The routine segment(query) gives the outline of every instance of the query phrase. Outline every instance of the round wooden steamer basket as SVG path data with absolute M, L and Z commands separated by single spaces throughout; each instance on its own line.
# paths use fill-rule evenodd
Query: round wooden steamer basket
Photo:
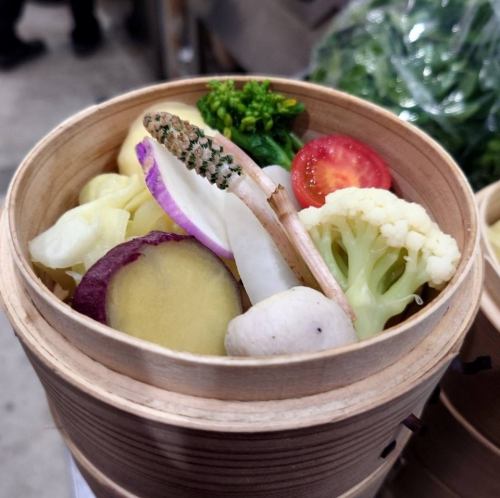
M 139 498 L 138 496 L 129 492 L 108 478 L 101 472 L 86 458 L 62 431 L 64 439 L 74 458 L 80 471 L 89 485 L 96 495 L 108 498 Z M 346 492 L 341 494 L 338 498 L 373 498 L 381 486 L 389 472 L 399 456 L 411 433 L 407 431 L 401 434 L 397 439 L 396 447 L 398 451 L 393 451 L 375 471 L 358 484 Z M 329 492 L 324 497 L 333 498 Z
M 183 498 L 199 496 L 291 497 L 330 498 L 347 492 L 377 471 L 384 462 L 381 453 L 406 430 L 401 423 L 412 413 L 418 414 L 451 360 L 459 350 L 465 333 L 475 314 L 482 285 L 482 267 L 478 253 L 471 271 L 438 324 L 411 352 L 389 367 L 351 385 L 303 398 L 258 402 L 245 402 L 210 399 L 165 390 L 133 379 L 111 370 L 82 353 L 46 322 L 34 306 L 17 276 L 6 240 L 8 236 L 4 224 L 0 230 L 0 267 L 3 277 L 0 288 L 8 316 L 46 391 L 50 403 L 70 444 L 101 474 L 120 488 L 138 496 Z
M 297 132 L 306 131 L 309 136 L 336 132 L 349 134 L 375 148 L 391 166 L 396 192 L 404 198 L 424 204 L 445 232 L 453 234 L 463 254 L 455 276 L 435 300 L 403 323 L 368 341 L 331 351 L 309 354 L 268 358 L 235 358 L 194 355 L 168 350 L 125 335 L 77 313 L 56 298 L 35 275 L 29 263 L 28 241 L 52 224 L 62 212 L 75 205 L 79 191 L 85 182 L 98 173 L 114 169 L 116 156 L 130 123 L 146 108 L 156 101 L 175 100 L 193 103 L 206 92 L 207 78 L 197 78 L 140 89 L 83 111 L 56 128 L 29 153 L 16 174 L 7 195 L 8 233 L 15 266 L 32 300 L 49 323 L 81 351 L 110 368 L 138 380 L 180 393 L 233 400 L 274 400 L 314 394 L 358 381 L 398 361 L 435 329 L 471 271 L 472 260 L 478 246 L 476 210 L 472 193 L 462 173 L 447 153 L 425 134 L 378 107 L 364 101 L 324 87 L 302 82 L 270 77 L 274 89 L 297 98 L 305 104 L 307 111 L 297 122 Z M 234 77 L 241 84 L 250 77 Z
M 472 426 L 465 420 L 445 395 L 441 395 L 440 401 L 428 405 L 423 416 L 426 430 L 414 437 L 404 452 L 405 465 L 396 476 L 393 482 L 388 483 L 382 497 L 427 498 L 492 498 L 500 496 L 500 449 L 487 440 Z
M 485 290 L 493 304 L 497 309 L 497 315 L 491 318 L 493 318 L 498 330 L 500 330 L 499 324 L 500 296 L 500 262 L 498 262 L 492 246 L 487 235 L 487 230 L 489 226 L 500 219 L 500 180 L 477 193 L 477 201 L 479 205 L 479 227 L 481 238 L 481 243 L 484 252 L 485 266 L 485 279 L 484 284 Z M 487 305 L 486 314 L 491 315 L 489 307 Z
M 482 356 L 490 356 L 492 368 L 480 371 L 472 375 L 451 369 L 443 379 L 443 387 L 450 401 L 456 408 L 460 415 L 491 443 L 500 449 L 500 267 L 486 234 L 487 227 L 500 218 L 500 181 L 482 190 L 477 196 L 480 218 L 479 224 L 481 233 L 485 264 L 485 281 L 479 312 L 459 355 L 464 362 L 471 362 Z

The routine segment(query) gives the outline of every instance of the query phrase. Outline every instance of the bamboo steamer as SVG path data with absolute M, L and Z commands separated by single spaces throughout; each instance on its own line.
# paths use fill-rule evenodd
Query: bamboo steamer
M 466 498 L 487 498 L 500 496 L 500 271 L 486 233 L 486 228 L 500 217 L 500 181 L 479 192 L 477 196 L 480 217 L 479 221 L 484 254 L 485 282 L 480 304 L 480 310 L 465 340 L 459 356 L 465 364 L 469 363 L 469 369 L 450 368 L 443 379 L 441 401 L 435 405 L 429 406 L 424 415 L 424 421 L 428 429 L 414 439 L 404 454 L 405 464 L 392 482 L 384 489 L 383 498 L 410 498 L 424 496 L 431 498 L 461 497 Z M 473 364 L 480 357 L 490 357 L 491 368 L 474 372 Z
M 97 496 L 105 496 L 111 498 L 138 498 L 137 495 L 132 494 L 112 481 L 103 474 L 86 458 L 63 432 L 62 433 L 65 441 L 72 454 L 81 473 L 85 479 Z M 348 491 L 339 496 L 339 498 L 373 498 L 382 484 L 384 480 L 399 456 L 400 449 L 404 447 L 410 435 L 409 431 L 402 433 L 397 440 L 397 451 L 393 451 L 390 456 L 375 471 L 362 481 Z
M 403 421 L 411 414 L 418 414 L 451 360 L 460 348 L 465 333 L 475 314 L 482 283 L 482 268 L 478 253 L 465 281 L 449 304 L 451 311 L 443 315 L 438 325 L 408 354 L 395 363 L 362 380 L 327 392 L 294 399 L 247 402 L 211 399 L 170 391 L 131 378 L 110 369 L 81 352 L 48 323 L 35 307 L 17 274 L 8 241 L 9 234 L 4 221 L 0 229 L 0 266 L 2 274 L 0 289 L 8 316 L 43 385 L 61 427 L 77 459 L 99 496 L 126 496 L 188 498 L 200 496 L 274 498 L 289 497 L 330 498 L 348 493 L 377 473 L 384 462 L 381 456 L 390 443 L 404 437 Z
M 460 354 L 461 359 L 466 362 L 472 362 L 483 355 L 491 358 L 491 368 L 480 371 L 472 375 L 452 368 L 443 379 L 443 388 L 450 401 L 463 418 L 496 447 L 500 448 L 500 265 L 487 238 L 486 227 L 500 218 L 500 181 L 478 193 L 478 198 L 481 230 L 485 264 L 485 280 L 479 313 L 466 339 Z
M 500 496 L 500 449 L 487 440 L 472 426 L 465 420 L 445 395 L 441 395 L 440 401 L 429 405 L 426 409 L 424 416 L 426 430 L 412 440 L 404 455 L 406 463 L 395 478 L 383 492 L 382 498 L 419 498 L 424 496 L 428 498 L 492 498 Z
M 207 78 L 196 78 L 141 89 L 88 109 L 67 120 L 41 141 L 28 155 L 15 175 L 6 199 L 8 241 L 15 267 L 23 286 L 47 322 L 77 348 L 103 365 L 136 380 L 182 394 L 230 400 L 277 400 L 312 395 L 357 382 L 401 360 L 438 327 L 470 274 L 478 245 L 477 218 L 473 195 L 463 175 L 447 153 L 426 135 L 377 106 L 334 90 L 307 83 L 270 77 L 274 89 L 300 99 L 309 111 L 297 123 L 297 129 L 306 131 L 309 136 L 335 132 L 346 133 L 374 147 L 391 166 L 396 192 L 405 198 L 423 204 L 445 231 L 453 235 L 459 244 L 462 255 L 455 277 L 433 301 L 408 319 L 375 338 L 355 345 L 319 353 L 269 358 L 235 358 L 194 355 L 168 350 L 125 335 L 77 313 L 56 298 L 38 279 L 30 266 L 27 250 L 28 241 L 52 224 L 62 212 L 75 204 L 79 189 L 95 174 L 113 169 L 118 149 L 132 120 L 155 101 L 176 100 L 193 103 L 206 91 Z M 236 77 L 239 82 L 247 81 L 250 77 Z
M 415 459 L 413 455 L 404 452 L 404 456 L 400 460 L 400 466 L 394 478 L 390 475 L 386 480 L 377 498 L 457 498 L 457 494 L 452 491 L 440 481 Z
M 500 308 L 500 264 L 497 260 L 492 246 L 488 239 L 487 232 L 488 226 L 500 219 L 500 180 L 481 191 L 477 196 L 480 214 L 480 221 L 479 226 L 485 261 L 485 290 L 497 308 L 497 316 L 493 317 L 498 330 L 500 330 L 498 312 Z M 490 314 L 489 307 L 486 313 Z

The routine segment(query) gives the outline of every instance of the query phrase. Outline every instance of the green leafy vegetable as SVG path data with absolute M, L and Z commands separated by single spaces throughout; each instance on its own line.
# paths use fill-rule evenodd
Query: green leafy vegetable
M 209 82 L 209 92 L 199 100 L 197 104 L 204 120 L 208 125 L 222 133 L 251 155 L 256 162 L 261 166 L 272 164 L 278 164 L 288 169 L 295 154 L 303 145 L 299 138 L 291 131 L 291 124 L 294 118 L 305 109 L 303 104 L 294 99 L 270 90 L 270 81 L 251 81 L 245 84 L 242 89 L 237 89 L 233 80 Z
M 380 104 L 425 130 L 446 148 L 460 164 L 473 186 L 477 189 L 500 178 L 500 5 L 498 0 L 452 0 L 444 2 L 425 0 L 410 2 L 399 0 L 364 0 L 353 2 L 334 22 L 329 33 L 315 50 L 310 77 L 312 81 L 329 85 Z

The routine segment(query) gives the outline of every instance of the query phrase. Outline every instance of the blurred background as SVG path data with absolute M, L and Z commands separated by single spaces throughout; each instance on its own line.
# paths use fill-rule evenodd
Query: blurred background
M 500 178 L 500 7 L 495 0 L 412 1 L 396 0 L 280 0 L 251 2 L 243 0 L 120 0 L 72 1 L 43 0 L 20 2 L 0 0 L 0 202 L 15 170 L 31 147 L 54 127 L 75 112 L 129 90 L 157 82 L 203 74 L 242 73 L 270 74 L 305 79 L 335 87 L 379 103 L 431 134 L 453 154 L 476 189 Z M 68 498 L 75 495 L 69 472 L 69 460 L 47 408 L 41 388 L 4 316 L 0 314 L 0 492 L 0 497 Z
M 0 95 L 2 103 L 0 114 L 2 145 L 0 156 L 0 187 L 3 192 L 15 168 L 34 143 L 65 118 L 79 110 L 123 92 L 151 83 L 201 74 L 244 73 L 277 74 L 292 77 L 302 77 L 306 72 L 314 43 L 318 40 L 331 18 L 346 1 L 342 0 L 276 0 L 272 2 L 259 2 L 257 10 L 253 3 L 237 0 L 100 0 L 94 1 L 35 0 L 27 1 L 16 25 L 17 37 L 24 42 L 43 41 L 44 48 L 27 46 L 8 68 L 2 68 L 2 55 L 0 51 Z M 81 23 L 90 34 L 75 41 L 73 34 Z M 85 8 L 69 8 L 69 3 L 86 4 Z M 93 12 L 99 28 L 87 19 Z M 0 0 L 7 3 L 18 3 L 12 0 Z M 28 119 L 18 119 L 21 114 Z

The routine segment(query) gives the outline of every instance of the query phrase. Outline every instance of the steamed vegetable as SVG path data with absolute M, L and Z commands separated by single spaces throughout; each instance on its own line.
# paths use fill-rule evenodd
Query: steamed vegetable
M 489 227 L 488 228 L 488 238 L 497 258 L 497 261 L 500 265 L 500 220 L 499 220 Z
M 144 126 L 142 121 L 143 111 L 133 122 L 130 127 L 127 135 L 121 147 L 117 158 L 118 170 L 121 175 L 139 175 L 142 179 L 142 171 L 141 166 L 137 158 L 135 149 L 136 145 L 149 135 Z M 178 115 L 183 119 L 190 121 L 206 131 L 209 135 L 215 131 L 204 123 L 200 113 L 195 106 L 175 101 L 158 102 L 157 104 L 143 112 L 147 112 L 152 109 L 169 112 Z
M 127 227 L 126 234 L 126 238 L 141 236 L 155 230 L 182 234 L 185 233 L 165 212 L 157 203 L 144 184 L 142 188 L 128 199 L 123 205 L 123 209 L 131 214 Z M 130 177 L 125 175 L 113 173 L 105 173 L 96 176 L 85 185 L 80 192 L 79 199 L 80 204 L 82 204 L 99 199 L 116 192 L 130 183 Z
M 287 192 L 292 203 L 296 210 L 300 210 L 300 205 L 296 198 L 294 194 L 292 185 L 291 174 L 283 168 L 277 165 L 270 165 L 263 168 L 263 172 L 277 185 L 282 185 Z
M 242 282 L 252 305 L 275 294 L 300 285 L 300 282 L 289 267 L 270 236 L 252 212 L 239 198 L 231 194 L 226 196 L 224 215 L 228 237 Z M 291 196 L 292 202 L 296 202 L 291 188 L 290 173 L 275 164 L 263 168 L 263 172 L 278 184 L 283 185 Z M 254 183 L 252 187 L 255 191 L 255 195 L 260 197 L 265 205 L 265 196 Z M 271 208 L 267 206 L 271 216 L 273 216 Z
M 117 245 L 90 268 L 75 291 L 73 302 L 74 309 L 100 322 L 136 337 L 170 348 L 193 353 L 221 355 L 225 353 L 224 338 L 228 322 L 242 311 L 239 292 L 236 282 L 227 268 L 214 254 L 191 237 L 160 232 L 152 232 L 146 236 Z
M 146 185 L 157 202 L 175 223 L 221 257 L 232 258 L 232 252 L 227 237 L 223 215 L 223 207 L 225 196 L 221 191 L 201 178 L 193 171 L 189 171 L 177 158 L 151 138 L 146 138 L 137 145 L 137 156 L 144 170 Z
M 147 190 L 148 198 L 137 207 L 127 227 L 127 238 L 143 236 L 152 231 L 160 231 L 181 234 L 185 234 L 185 231 L 170 218 L 151 195 Z
M 229 155 L 220 144 L 215 142 L 213 138 L 206 137 L 202 130 L 168 113 L 157 112 L 148 114 L 144 118 L 145 125 L 155 138 L 177 157 L 183 161 L 188 169 L 192 169 L 222 190 L 235 194 L 249 207 L 271 236 L 290 267 L 295 273 L 301 282 L 306 282 L 313 286 L 319 286 L 328 297 L 335 299 L 347 314 L 351 316 L 351 310 L 343 293 L 338 284 L 330 273 L 324 261 L 298 218 L 297 213 L 284 188 L 276 184 L 240 149 L 225 138 L 216 136 L 217 140 L 222 140 L 225 148 L 228 141 Z M 269 215 L 266 204 L 262 202 L 262 198 L 256 195 L 247 179 L 252 179 L 264 193 L 278 219 Z M 235 162 L 235 155 L 239 163 Z
M 373 149 L 349 136 L 335 134 L 321 137 L 307 143 L 297 154 L 293 160 L 292 167 L 292 183 L 294 192 L 302 207 L 319 206 L 323 205 L 326 195 L 340 188 L 353 187 L 374 187 L 390 189 L 391 183 L 391 176 L 388 168 L 384 161 Z
M 231 355 L 253 356 L 287 354 L 313 352 L 346 345 L 358 341 L 351 321 L 338 305 L 319 292 L 306 287 L 294 287 L 289 290 L 274 295 L 260 302 L 241 315 L 230 321 L 225 342 L 227 353 Z
M 31 259 L 47 267 L 55 269 L 69 269 L 77 265 L 85 270 L 110 249 L 117 244 L 124 241 L 130 213 L 125 208 L 128 202 L 144 188 L 141 180 L 137 176 L 125 177 L 125 181 L 113 183 L 116 188 L 102 190 L 103 195 L 94 199 L 94 194 L 90 194 L 92 187 L 84 188 L 83 200 L 93 199 L 64 213 L 54 225 L 33 239 L 29 244 Z
M 244 150 L 261 166 L 272 164 L 277 164 L 289 169 L 295 153 L 303 144 L 291 130 L 291 124 L 294 118 L 304 110 L 304 106 L 295 99 L 287 97 L 279 93 L 271 91 L 269 81 L 258 82 L 254 81 L 247 82 L 242 89 L 237 89 L 232 79 L 222 81 L 213 81 L 208 84 L 209 92 L 198 101 L 198 107 L 204 120 L 209 126 L 218 130 Z M 198 123 L 191 121 L 192 125 Z
M 381 331 L 390 318 L 401 313 L 410 302 L 416 299 L 417 294 L 424 285 L 439 289 L 454 275 L 460 256 L 456 242 L 450 235 L 444 234 L 430 218 L 422 206 L 398 198 L 388 190 L 374 189 L 345 188 L 327 195 L 325 204 L 320 208 L 307 208 L 299 213 L 301 219 L 336 279 L 344 290 L 356 316 L 355 325 L 359 339 L 366 339 Z
M 224 218 L 228 237 L 240 276 L 251 303 L 254 304 L 275 294 L 299 285 L 299 281 L 282 256 L 271 237 L 250 209 L 235 195 L 229 194 L 225 200 Z M 252 188 L 265 207 L 266 202 L 264 194 L 258 189 L 256 185 L 252 184 Z M 266 206 L 269 212 L 269 216 L 275 216 L 270 207 Z M 283 168 L 277 166 L 283 173 L 288 174 Z
M 55 224 L 30 242 L 30 254 L 40 273 L 47 275 L 64 289 L 72 291 L 75 283 L 79 282 L 82 276 L 88 268 L 111 248 L 131 237 L 144 235 L 153 230 L 159 230 L 177 233 L 183 233 L 182 229 L 172 221 L 158 205 L 137 175 L 127 176 L 114 173 L 104 173 L 92 178 L 81 190 L 79 196 L 80 205 L 64 213 Z
M 80 205 L 91 202 L 109 195 L 113 195 L 128 187 L 133 181 L 136 185 L 136 181 L 131 179 L 130 177 L 114 173 L 104 173 L 96 176 L 89 180 L 80 191 L 78 200 Z M 122 208 L 134 196 L 143 190 L 138 187 L 122 202 Z

